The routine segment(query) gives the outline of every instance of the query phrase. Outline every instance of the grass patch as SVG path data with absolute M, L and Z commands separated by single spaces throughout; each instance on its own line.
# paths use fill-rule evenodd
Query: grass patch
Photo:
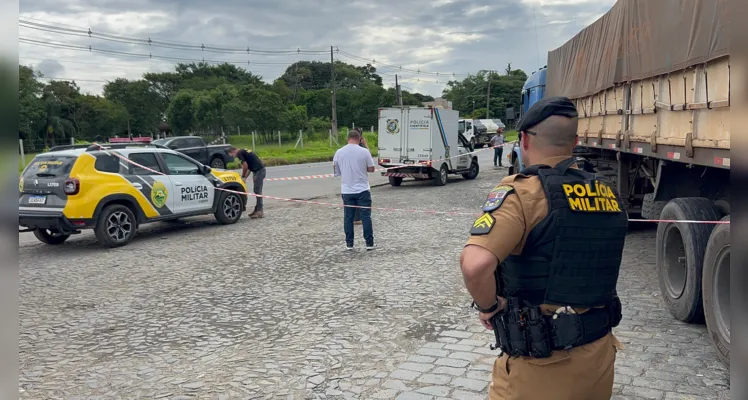
M 337 149 L 345 144 L 345 140 L 341 138 L 338 142 L 340 146 L 334 143 L 330 148 L 329 140 L 320 140 L 304 141 L 303 149 L 300 144 L 297 148 L 294 148 L 295 143 L 290 143 L 279 146 L 276 144 L 266 144 L 258 145 L 253 149 L 262 160 L 266 166 L 272 166 L 298 164 L 331 161 Z M 250 135 L 244 135 L 242 136 L 231 136 L 227 138 L 227 142 L 236 147 L 241 148 L 252 149 L 252 139 Z M 373 156 L 377 156 L 377 139 L 376 134 L 364 133 Z M 239 161 L 234 161 L 226 166 L 230 169 L 239 168 Z

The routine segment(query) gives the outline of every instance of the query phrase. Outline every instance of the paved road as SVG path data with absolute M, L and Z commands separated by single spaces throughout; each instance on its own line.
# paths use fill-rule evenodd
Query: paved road
M 344 252 L 340 209 L 283 203 L 269 204 L 265 220 L 243 219 L 233 226 L 219 226 L 209 217 L 147 226 L 128 247 L 106 250 L 99 247 L 91 235 L 80 235 L 59 248 L 31 242 L 20 245 L 20 398 L 111 399 L 154 398 L 173 399 L 431 399 L 484 399 L 494 353 L 486 347 L 492 336 L 478 326 L 459 272 L 458 258 L 472 220 L 468 217 L 374 212 L 377 251 L 365 252 L 359 235 L 355 252 Z M 673 321 L 661 303 L 654 266 L 653 230 L 633 232 L 628 238 L 619 288 L 625 307 L 624 320 L 616 333 L 627 348 L 618 355 L 615 399 L 729 399 L 728 376 L 711 349 L 705 328 Z M 374 204 L 384 207 L 476 211 L 501 174 L 492 170 L 472 182 L 453 177 L 446 187 L 434 187 L 425 182 L 373 188 Z

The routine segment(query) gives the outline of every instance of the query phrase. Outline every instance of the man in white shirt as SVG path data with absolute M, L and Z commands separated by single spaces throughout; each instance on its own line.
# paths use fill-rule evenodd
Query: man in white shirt
M 370 207 L 372 203 L 368 177 L 368 173 L 374 172 L 375 168 L 371 154 L 368 149 L 360 146 L 362 134 L 356 128 L 348 133 L 348 144 L 337 151 L 333 159 L 334 169 L 334 174 L 341 177 L 341 191 L 343 202 L 346 206 L 355 206 L 344 208 L 344 228 L 346 240 L 346 248 L 352 251 L 354 247 L 354 218 L 358 208 L 363 226 L 363 231 L 367 250 L 372 250 L 376 248 L 374 241 Z

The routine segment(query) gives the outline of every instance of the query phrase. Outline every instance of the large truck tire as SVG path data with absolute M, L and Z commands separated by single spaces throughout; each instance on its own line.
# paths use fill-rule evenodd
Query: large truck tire
M 389 178 L 389 182 L 391 186 L 396 187 L 401 186 L 403 179 L 402 177 L 395 177 L 391 176 L 387 178 Z
M 704 257 L 709 237 L 715 225 L 706 224 L 675 222 L 664 222 L 658 224 L 656 239 L 656 260 L 660 287 L 663 299 L 670 312 L 676 319 L 691 323 L 704 323 L 702 295 L 702 271 L 704 263 Z M 719 220 L 718 211 L 711 200 L 704 198 L 677 198 L 668 202 L 659 217 L 664 220 L 685 220 L 714 221 Z
M 641 212 L 642 218 L 649 219 L 659 219 L 663 209 L 668 202 L 669 201 L 654 201 L 654 193 L 649 193 L 644 196 L 642 206 L 642 210 Z
M 447 184 L 448 176 L 449 171 L 446 163 L 443 163 L 440 168 L 436 176 L 433 177 L 433 184 L 437 186 L 443 186 Z
M 706 249 L 704 260 L 702 287 L 704 312 L 709 335 L 721 361 L 729 368 L 730 362 L 730 253 L 730 224 L 722 224 L 715 227 L 710 235 Z M 730 217 L 726 216 L 721 221 L 729 221 Z

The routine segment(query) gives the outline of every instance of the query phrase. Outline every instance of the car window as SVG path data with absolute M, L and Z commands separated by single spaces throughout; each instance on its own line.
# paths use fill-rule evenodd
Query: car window
M 105 154 L 96 154 L 96 159 L 94 167 L 97 171 L 111 173 L 120 173 L 120 166 L 119 159 L 113 155 Z
M 169 145 L 169 147 L 183 148 L 187 147 L 186 144 L 186 140 L 184 139 L 174 139 Z
M 158 175 L 159 173 L 163 173 L 158 163 L 154 153 L 134 153 L 129 155 L 129 159 L 138 165 L 131 163 L 129 165 L 129 173 L 133 175 Z
M 174 154 L 166 153 L 162 154 L 165 163 L 169 174 L 174 175 L 199 175 L 199 166 L 193 162 L 183 157 Z
M 194 148 L 195 147 L 201 147 L 203 146 L 203 142 L 201 139 L 197 138 L 193 138 L 189 139 L 186 139 L 186 147 Z
M 23 177 L 66 177 L 70 172 L 78 156 L 60 156 L 52 154 L 40 155 L 36 157 L 32 161 L 23 172 Z

